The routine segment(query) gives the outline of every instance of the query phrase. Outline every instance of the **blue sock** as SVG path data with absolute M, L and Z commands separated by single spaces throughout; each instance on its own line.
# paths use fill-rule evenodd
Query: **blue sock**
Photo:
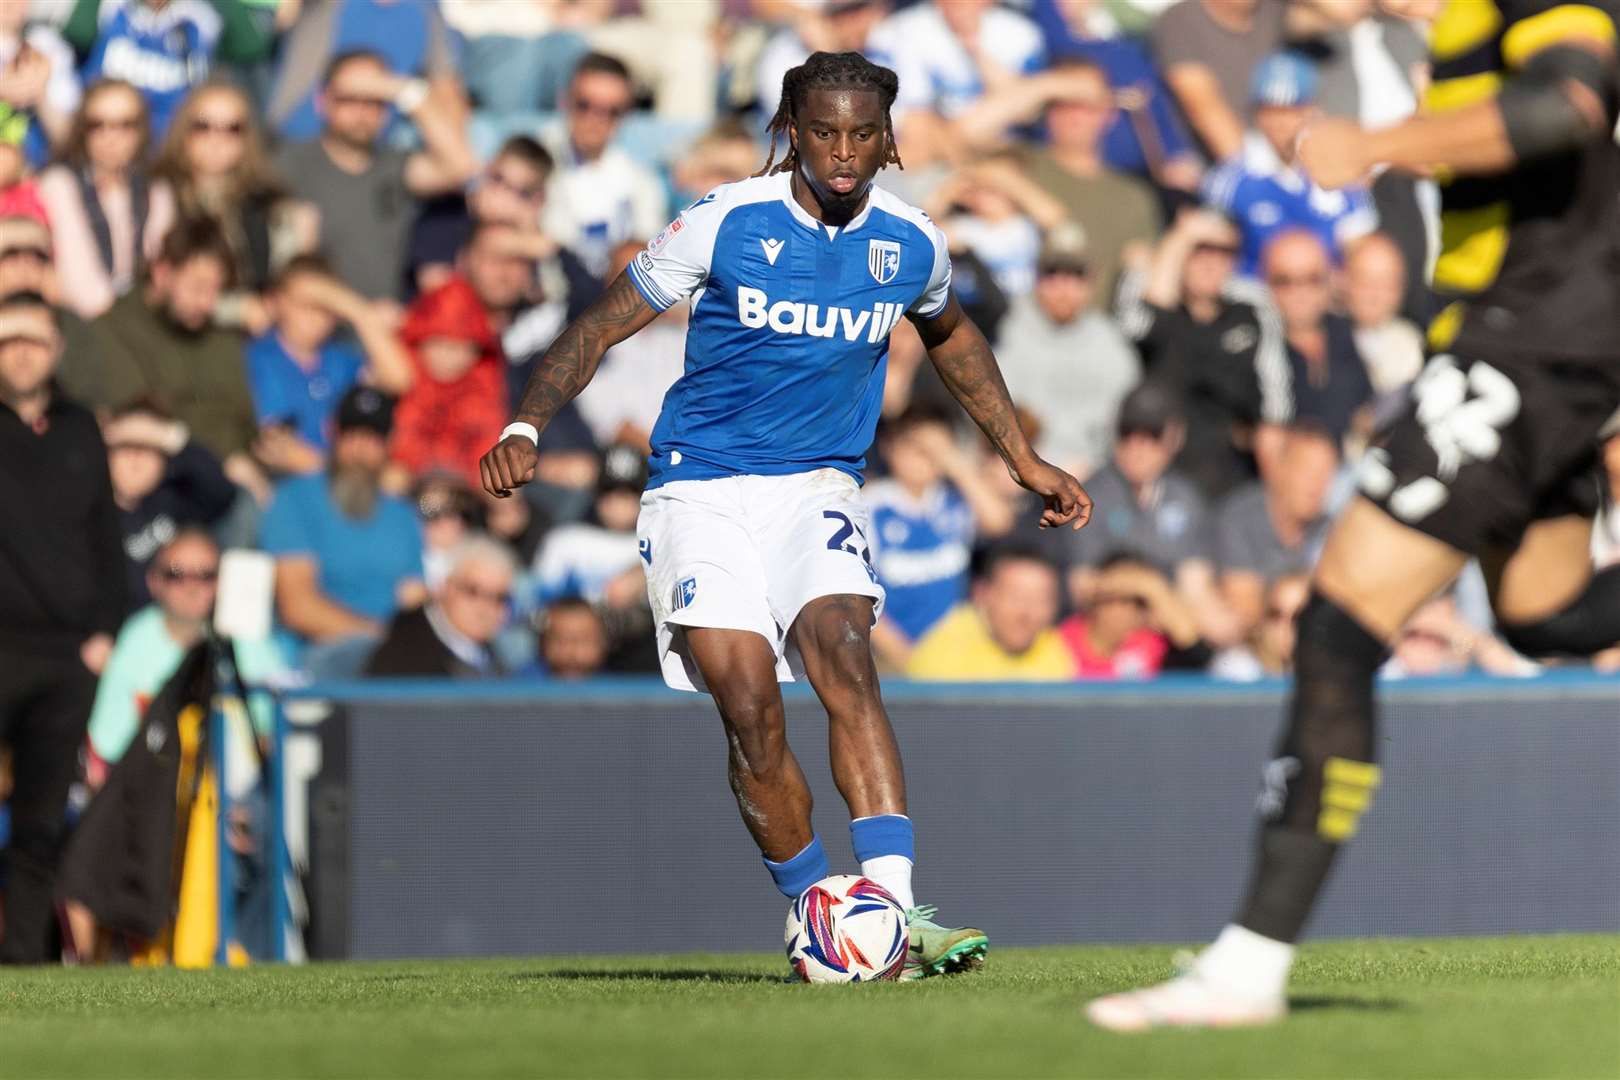
M 897 855 L 915 862 L 913 825 L 909 817 L 897 813 L 854 819 L 850 825 L 852 844 L 856 859 L 861 862 L 887 855 Z
M 914 861 L 914 834 L 911 820 L 905 815 L 889 814 L 855 819 L 850 826 L 853 849 L 865 876 L 878 883 L 893 895 L 902 908 L 909 909 L 915 906 L 912 884 L 912 873 Z
M 778 889 L 790 899 L 796 899 L 813 884 L 829 875 L 829 863 L 819 836 L 813 835 L 811 840 L 805 848 L 785 862 L 774 862 L 767 858 L 763 860 L 772 876 Z

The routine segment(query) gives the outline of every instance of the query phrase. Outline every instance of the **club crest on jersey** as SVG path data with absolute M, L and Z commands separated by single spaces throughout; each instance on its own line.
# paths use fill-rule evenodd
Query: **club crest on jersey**
M 887 284 L 894 280 L 899 270 L 901 249 L 899 242 L 872 238 L 869 242 L 868 264 L 871 275 L 878 284 Z
M 690 605 L 695 597 L 696 589 L 696 582 L 695 577 L 687 577 L 679 581 L 674 588 L 672 598 L 672 606 L 674 610 L 680 610 Z

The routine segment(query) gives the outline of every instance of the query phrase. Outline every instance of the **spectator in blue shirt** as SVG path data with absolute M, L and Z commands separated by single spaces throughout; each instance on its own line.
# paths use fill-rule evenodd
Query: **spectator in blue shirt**
M 274 39 L 267 26 L 254 19 L 250 6 L 241 0 L 78 0 L 63 30 L 63 38 L 88 55 L 80 74 L 87 85 L 103 78 L 123 79 L 136 87 L 148 101 L 154 137 L 161 138 L 179 105 L 190 89 L 206 79 L 215 58 L 248 62 L 266 57 Z
M 1119 35 L 1099 5 L 1086 0 L 1035 0 L 1029 14 L 1043 34 L 1048 55 L 1053 61 L 1076 56 L 1104 70 L 1117 107 L 1101 141 L 1102 158 L 1109 168 L 1146 178 L 1168 188 L 1190 190 L 1196 186 L 1202 169 L 1175 105 L 1145 45 L 1140 40 Z
M 300 256 L 291 260 L 275 279 L 268 296 L 273 326 L 248 346 L 246 356 L 248 379 L 268 463 L 286 473 L 303 474 L 320 471 L 331 445 L 333 412 L 346 393 L 362 381 L 390 395 L 400 395 L 411 386 L 413 368 L 405 349 L 377 308 L 337 280 L 319 256 Z M 343 321 L 353 328 L 356 341 L 336 334 Z
M 867 539 L 876 573 L 886 592 L 885 610 L 872 638 L 879 657 L 896 668 L 903 667 L 913 646 L 948 612 L 967 597 L 971 554 L 976 537 L 982 533 L 1001 536 L 1011 525 L 1012 511 L 1008 501 L 986 481 L 973 459 L 959 448 L 944 416 L 915 405 L 886 425 L 878 443 L 890 476 L 867 485 L 863 493 L 872 510 L 871 533 Z
M 1205 200 L 1234 218 L 1243 234 L 1239 273 L 1251 277 L 1258 275 L 1262 251 L 1276 234 L 1291 229 L 1306 229 L 1319 237 L 1337 264 L 1347 244 L 1377 228 L 1377 215 L 1368 192 L 1358 185 L 1330 191 L 1315 185 L 1297 165 L 1296 142 L 1314 111 L 1318 80 L 1313 66 L 1297 53 L 1281 52 L 1268 56 L 1254 71 L 1251 89 L 1256 129 L 1246 133 L 1241 153 L 1207 175 L 1202 188 Z
M 326 472 L 285 480 L 268 509 L 263 526 L 263 547 L 276 558 L 276 606 L 280 623 L 303 648 L 303 666 L 316 678 L 352 676 L 360 669 L 394 613 L 424 600 L 422 530 L 410 503 L 382 492 L 380 480 L 387 461 L 387 441 L 392 423 L 392 402 L 377 390 L 362 386 L 350 390 L 338 408 L 332 452 Z

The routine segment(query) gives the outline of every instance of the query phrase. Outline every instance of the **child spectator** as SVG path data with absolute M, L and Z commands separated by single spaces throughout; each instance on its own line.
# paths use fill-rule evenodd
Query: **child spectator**
M 379 310 L 336 279 L 319 256 L 299 256 L 289 262 L 275 278 L 268 296 L 273 325 L 267 333 L 250 343 L 246 351 L 247 374 L 266 455 L 282 472 L 303 473 L 318 471 L 330 446 L 333 410 L 351 387 L 363 381 L 394 397 L 408 391 L 414 378 L 410 357 Z M 336 334 L 341 321 L 353 327 L 358 343 Z
M 1200 667 L 1209 660 L 1210 652 L 1200 641 L 1196 619 L 1163 574 L 1134 556 L 1121 554 L 1110 557 L 1100 566 L 1095 589 L 1085 611 L 1070 616 L 1058 629 L 1074 660 L 1080 679 L 1150 679 L 1166 667 Z
M 981 530 L 996 536 L 1011 527 L 1012 510 L 1003 495 L 986 482 L 976 463 L 956 445 L 949 425 L 942 416 L 914 406 L 886 426 L 878 441 L 890 477 L 867 484 L 863 492 L 872 510 L 870 545 L 873 563 L 887 596 L 883 615 L 872 637 L 879 657 L 897 669 L 903 668 L 913 645 L 967 595 L 972 547 Z
M 417 299 L 408 310 L 400 335 L 408 348 L 414 372 L 411 385 L 399 402 L 392 456 L 414 476 L 435 468 L 453 471 L 479 485 L 478 460 L 499 438 L 508 418 L 505 366 L 499 342 L 483 305 L 469 282 L 458 277 Z
M 148 602 L 148 568 L 157 552 L 188 527 L 213 526 L 229 512 L 239 492 L 223 472 L 219 460 L 191 439 L 185 426 L 148 401 L 136 401 L 113 414 L 104 431 L 114 498 L 118 506 L 124 550 L 128 562 L 131 602 L 136 605 Z

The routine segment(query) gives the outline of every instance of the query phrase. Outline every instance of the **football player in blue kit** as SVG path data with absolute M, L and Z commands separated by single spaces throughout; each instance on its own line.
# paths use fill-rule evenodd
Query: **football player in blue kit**
M 534 478 L 538 433 L 591 378 L 604 352 L 680 301 L 690 305 L 684 374 L 667 394 L 651 440 L 650 477 L 637 525 L 665 679 L 673 687 L 711 693 L 724 723 L 731 784 L 743 817 L 780 891 L 794 899 L 830 871 L 811 821 L 811 792 L 787 742 L 780 682 L 807 677 L 828 714 L 832 771 L 851 814 L 852 844 L 863 873 L 890 891 L 908 912 L 911 941 L 905 978 L 969 970 L 982 964 L 989 941 L 980 929 L 940 927 L 912 895 L 914 841 L 898 747 L 881 699 L 869 637 L 885 596 L 869 561 L 869 511 L 858 494 L 865 458 L 879 418 L 890 332 L 903 316 L 913 321 L 942 380 L 993 444 L 1017 482 L 1043 498 L 1042 526 L 1084 525 L 1091 503 L 1077 479 L 1037 457 L 1022 432 L 990 347 L 950 293 L 950 259 L 943 236 L 925 214 L 872 184 L 882 167 L 899 163 L 890 111 L 899 87 L 896 74 L 854 53 L 817 53 L 785 75 L 766 168 L 751 178 L 717 188 L 681 213 L 555 342 L 534 369 L 512 424 L 480 464 L 485 488 L 500 497 Z M 778 137 L 788 141 L 785 159 L 774 164 Z

